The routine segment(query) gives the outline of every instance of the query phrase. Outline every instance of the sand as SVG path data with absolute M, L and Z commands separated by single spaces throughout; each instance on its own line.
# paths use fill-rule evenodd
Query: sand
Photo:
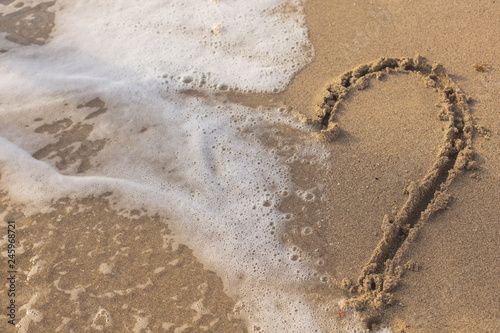
M 454 180 L 447 191 L 453 198 L 447 210 L 431 217 L 419 231 L 415 240 L 404 256 L 406 260 L 413 260 L 419 270 L 404 272 L 401 284 L 395 291 L 395 304 L 383 311 L 382 321 L 389 322 L 396 332 L 492 332 L 498 329 L 500 315 L 495 305 L 500 297 L 498 290 L 499 235 L 498 204 L 498 140 L 499 122 L 495 115 L 495 105 L 498 101 L 499 79 L 495 66 L 499 40 L 493 31 L 498 31 L 500 10 L 495 2 L 484 2 L 444 4 L 426 1 L 404 5 L 395 1 L 372 3 L 329 2 L 309 1 L 306 5 L 307 23 L 316 53 L 314 62 L 294 79 L 285 98 L 296 109 L 312 117 L 315 111 L 313 105 L 319 105 L 318 92 L 336 76 L 359 65 L 368 63 L 382 56 L 395 57 L 420 53 L 433 62 L 444 65 L 451 79 L 466 93 L 476 128 L 472 145 L 477 167 Z M 398 104 L 388 105 L 387 91 L 375 92 L 376 88 L 381 89 L 381 83 L 368 87 L 371 100 L 361 98 L 359 107 L 365 111 L 382 106 L 386 115 L 399 111 Z M 380 159 L 375 155 L 395 149 L 402 142 L 394 132 L 389 134 L 394 141 L 390 148 L 381 144 L 364 163 L 367 167 L 383 162 L 391 170 L 393 182 L 411 179 L 401 175 L 401 170 L 389 161 Z M 422 150 L 432 151 L 432 131 L 427 122 L 406 120 L 413 142 L 426 141 L 430 144 Z M 391 204 L 378 201 L 383 191 L 378 191 L 369 196 L 356 196 L 373 201 L 373 206 L 383 205 L 384 214 L 391 214 Z M 427 167 L 432 159 L 415 148 L 411 163 Z M 405 110 L 412 111 L 418 104 L 407 94 Z M 473 64 L 489 64 L 489 71 L 475 71 Z M 357 186 L 372 185 L 366 178 Z M 403 87 L 393 83 L 392 87 L 396 92 Z M 409 150 L 408 145 L 402 144 L 401 151 Z M 380 127 L 376 125 L 371 130 L 377 132 Z M 378 213 L 378 220 L 382 220 L 382 213 Z M 428 110 L 429 105 L 419 104 Z M 366 146 L 378 146 L 375 142 Z M 342 115 L 338 121 L 342 126 Z
M 332 158 L 327 167 L 312 156 L 293 159 L 297 142 L 307 142 L 306 134 L 283 125 L 255 130 L 255 134 L 269 148 L 288 158 L 293 184 L 277 208 L 289 217 L 280 237 L 293 253 L 289 260 L 304 262 L 316 271 L 313 282 L 303 287 L 304 296 L 322 317 L 333 317 L 340 322 L 360 318 L 366 330 L 375 330 L 388 326 L 395 332 L 496 332 L 500 326 L 500 219 L 499 197 L 500 189 L 500 121 L 497 116 L 500 76 L 498 69 L 500 10 L 496 1 L 404 3 L 396 0 L 359 2 L 307 0 L 304 5 L 309 38 L 315 51 L 313 61 L 299 72 L 283 92 L 251 94 L 230 91 L 207 97 L 249 106 L 281 106 L 310 126 Z M 22 225 L 20 263 L 23 278 L 18 281 L 20 314 L 30 331 L 79 331 L 82 326 L 113 332 L 148 329 L 157 332 L 183 328 L 193 332 L 203 331 L 220 332 L 259 331 L 259 327 L 249 327 L 239 315 L 242 306 L 214 272 L 208 271 L 188 247 L 173 241 L 167 216 L 159 216 L 135 206 L 125 211 L 115 205 L 109 195 L 62 199 L 52 202 L 51 211 L 24 215 L 23 208 L 10 204 L 9 193 L 1 193 L 5 222 L 13 220 Z M 37 160 L 57 155 L 59 171 L 86 172 L 105 142 L 89 137 L 92 126 L 63 119 L 56 123 L 37 122 L 35 133 L 53 133 L 59 140 L 32 153 Z M 8 39 L 20 44 L 42 43 L 49 38 L 53 17 L 40 25 L 40 31 L 20 40 L 13 25 L 15 14 L 0 23 Z M 72 107 L 87 110 L 86 119 L 97 119 L 107 111 L 105 101 L 93 99 Z M 77 311 L 64 305 L 78 298 Z M 67 149 L 76 142 L 83 143 L 76 152 Z M 483 72 L 473 66 L 487 64 Z M 38 255 L 43 261 L 28 261 Z M 88 292 L 92 298 L 77 297 Z M 58 320 L 51 322 L 45 319 L 52 316 Z M 332 300 L 345 299 L 340 305 Z M 186 94 L 203 94 L 186 90 Z M 3 285 L 0 294 L 7 294 Z

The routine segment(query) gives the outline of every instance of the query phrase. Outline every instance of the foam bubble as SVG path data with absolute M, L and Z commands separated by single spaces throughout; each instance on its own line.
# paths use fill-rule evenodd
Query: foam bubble
M 91 327 L 99 331 L 102 331 L 107 327 L 111 326 L 112 320 L 110 313 L 106 309 L 102 308 L 100 308 L 95 315 L 92 322 Z

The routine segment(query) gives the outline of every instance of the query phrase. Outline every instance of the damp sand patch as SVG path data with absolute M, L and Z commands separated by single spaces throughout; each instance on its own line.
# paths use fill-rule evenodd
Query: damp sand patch
M 205 269 L 189 248 L 174 241 L 175 236 L 168 226 L 169 217 L 149 213 L 143 208 L 126 210 L 115 208 L 109 198 L 111 193 L 75 199 L 61 198 L 53 201 L 48 208 L 50 212 L 23 216 L 22 207 L 12 206 L 6 198 L 8 194 L 3 192 L 0 206 L 7 220 L 15 220 L 21 229 L 18 233 L 18 250 L 17 301 L 19 305 L 16 322 L 19 332 L 43 331 L 48 332 L 83 330 L 112 332 L 139 331 L 137 327 L 147 328 L 155 332 L 178 330 L 229 332 L 246 332 L 245 324 L 233 311 L 236 302 L 225 294 L 221 280 L 215 273 Z M 0 292 L 7 294 L 3 286 Z
M 55 1 L 49 1 L 45 2 L 41 2 L 32 7 L 26 5 L 22 2 L 15 4 L 8 9 L 2 8 L 2 12 L 0 12 L 0 33 L 6 33 L 5 38 L 14 43 L 22 45 L 42 45 L 47 43 L 54 26 L 55 15 L 51 7 L 55 4 Z M 9 1 L 1 7 L 8 5 L 15 1 Z

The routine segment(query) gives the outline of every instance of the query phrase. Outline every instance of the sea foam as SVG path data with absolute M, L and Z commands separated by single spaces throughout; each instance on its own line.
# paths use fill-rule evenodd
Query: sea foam
M 300 1 L 162 1 L 78 2 L 60 0 L 50 8 L 56 15 L 55 27 L 47 44 L 42 46 L 20 46 L 2 39 L 0 47 L 8 52 L 0 54 L 0 119 L 0 163 L 2 179 L 13 201 L 24 204 L 26 214 L 40 210 L 52 199 L 64 196 L 75 197 L 112 191 L 116 201 L 125 206 L 140 207 L 174 216 L 170 221 L 179 241 L 188 245 L 204 265 L 222 277 L 226 291 L 238 301 L 235 311 L 247 319 L 249 328 L 259 327 L 266 332 L 312 332 L 325 330 L 318 317 L 302 298 L 300 285 L 311 277 L 311 272 L 303 263 L 289 260 L 291 253 L 281 242 L 277 234 L 285 219 L 276 208 L 280 201 L 279 193 L 291 187 L 286 163 L 267 149 L 252 132 L 278 123 L 301 129 L 293 117 L 274 110 L 254 110 L 243 106 L 181 94 L 186 89 L 211 92 L 221 88 L 253 92 L 283 90 L 290 78 L 312 58 L 312 49 L 307 38 Z M 73 132 L 79 123 L 93 127 L 84 140 L 90 143 L 103 140 L 103 147 L 90 157 L 89 167 L 82 172 L 78 171 L 79 156 L 58 167 L 62 157 L 53 152 L 37 160 L 31 156 L 49 145 L 57 145 L 63 132 Z M 83 104 L 97 97 L 105 103 L 106 113 L 90 120 Z M 56 133 L 37 131 L 42 123 L 68 126 Z M 83 145 L 83 141 L 70 144 L 65 151 L 71 154 Z M 321 150 L 320 144 L 311 142 L 315 149 Z M 5 7 L 11 11 L 17 1 Z

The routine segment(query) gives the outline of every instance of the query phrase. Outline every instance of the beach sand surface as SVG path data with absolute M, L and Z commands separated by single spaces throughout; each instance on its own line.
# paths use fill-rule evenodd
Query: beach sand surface
M 328 164 L 303 150 L 312 137 L 290 126 L 278 124 L 254 130 L 261 143 L 286 161 L 293 186 L 284 193 L 277 208 L 287 219 L 279 238 L 291 252 L 290 261 L 305 263 L 314 273 L 300 290 L 328 333 L 328 317 L 341 325 L 360 320 L 363 330 L 378 330 L 388 326 L 394 332 L 496 332 L 500 326 L 500 150 L 498 106 L 500 93 L 499 51 L 500 39 L 500 4 L 495 1 L 413 2 L 391 0 L 362 2 L 306 0 L 304 6 L 306 25 L 314 54 L 313 60 L 296 74 L 283 92 L 271 93 L 219 92 L 207 97 L 205 92 L 186 90 L 184 94 L 222 103 L 234 103 L 255 108 L 257 114 L 267 107 L 282 107 L 309 125 L 328 158 Z M 4 324 L 7 319 L 2 313 L 0 326 L 9 331 L 78 331 L 85 326 L 89 331 L 182 332 L 261 332 L 259 325 L 248 327 L 242 303 L 217 274 L 187 246 L 178 242 L 169 226 L 170 216 L 156 214 L 139 207 L 121 208 L 110 193 L 74 198 L 56 198 L 45 211 L 25 214 L 25 206 L 11 202 L 9 192 L 2 191 L 3 227 L 12 219 L 20 226 L 18 317 L 22 319 L 16 329 Z M 470 147 L 473 151 L 460 169 L 450 165 L 437 181 L 444 185 L 442 200 L 431 201 L 438 189 L 431 189 L 412 212 L 407 232 L 386 254 L 398 259 L 390 274 L 384 275 L 386 290 L 376 278 L 385 262 L 367 274 L 367 266 L 376 254 L 390 223 L 394 222 L 411 195 L 413 186 L 429 176 L 444 145 L 448 121 L 442 117 L 443 90 L 429 82 L 429 75 L 402 68 L 404 61 L 424 62 L 454 86 L 453 96 L 463 97 L 470 116 Z M 108 110 L 102 100 L 93 100 L 83 107 L 91 111 L 79 127 L 63 120 L 49 124 L 30 119 L 24 122 L 40 132 L 58 135 L 59 143 L 39 149 L 28 144 L 26 149 L 39 161 L 55 154 L 60 162 L 56 167 L 65 174 L 86 172 L 105 143 L 90 136 L 90 119 L 97 119 Z M 34 10 L 50 12 L 47 4 L 13 15 L 1 16 L 0 30 L 9 40 L 21 45 L 49 43 L 54 18 L 51 13 L 31 34 L 22 33 L 15 21 Z M 338 104 L 331 118 L 325 116 L 325 97 L 330 96 L 329 87 L 339 83 L 342 75 L 362 65 L 372 66 L 383 58 L 395 58 L 400 62 L 391 69 L 376 71 L 354 82 Z M 465 116 L 453 124 L 458 127 L 469 124 Z M 445 179 L 449 170 L 458 172 L 448 184 Z M 1 125 L 3 135 L 9 136 L 9 122 Z M 76 143 L 83 145 L 75 154 L 68 147 Z M 1 285 L 0 294 L 7 294 L 8 285 Z M 431 206 L 429 217 L 423 212 Z

